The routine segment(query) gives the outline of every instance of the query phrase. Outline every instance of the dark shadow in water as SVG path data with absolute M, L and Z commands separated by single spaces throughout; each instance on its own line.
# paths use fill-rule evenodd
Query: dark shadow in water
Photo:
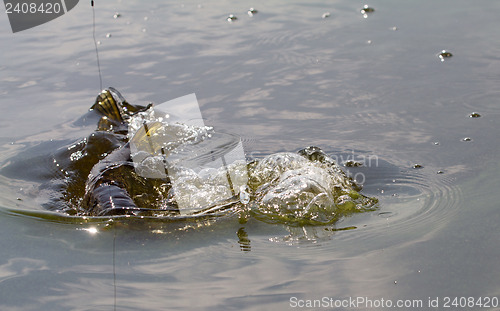
M 238 230 L 237 234 L 238 238 L 238 242 L 240 245 L 241 252 L 242 251 L 250 251 L 251 249 L 251 241 L 248 237 L 248 235 L 244 228 L 243 227 L 239 229 Z

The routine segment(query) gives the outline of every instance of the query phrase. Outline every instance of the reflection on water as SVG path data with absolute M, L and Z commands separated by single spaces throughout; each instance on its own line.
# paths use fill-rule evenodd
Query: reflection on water
M 48 270 L 48 267 L 44 261 L 27 258 L 10 258 L 7 263 L 0 266 L 0 283 L 14 277 L 22 277 L 28 275 L 34 271 Z
M 260 12 L 248 17 L 248 5 L 226 1 L 210 2 L 96 2 L 96 22 L 104 84 L 117 86 L 133 103 L 157 102 L 196 92 L 208 124 L 242 136 L 246 151 L 258 159 L 279 151 L 295 151 L 314 143 L 333 156 L 378 157 L 378 165 L 342 168 L 365 178 L 363 193 L 380 199 L 380 210 L 351 216 L 329 226 L 295 227 L 268 224 L 250 219 L 243 225 L 235 218 L 175 223 L 118 219 L 111 225 L 104 219 L 94 221 L 35 211 L 48 196 L 33 186 L 41 171 L 0 176 L 1 207 L 0 306 L 3 310 L 65 310 L 112 309 L 115 289 L 117 309 L 157 310 L 191 307 L 204 309 L 287 310 L 292 296 L 304 299 L 362 296 L 392 299 L 426 299 L 430 296 L 499 296 L 498 193 L 498 108 L 499 60 L 498 3 L 471 3 L 463 0 L 435 3 L 380 1 L 368 4 L 376 10 L 363 18 L 361 3 L 312 1 L 273 1 L 251 3 Z M 54 145 L 87 136 L 89 132 L 64 125 L 84 114 L 99 88 L 91 30 L 91 10 L 83 2 L 65 16 L 16 36 L 1 27 L 2 52 L 0 56 L 1 164 L 16 154 L 28 164 L 41 168 L 35 154 L 25 156 L 22 151 L 54 138 Z M 441 62 L 437 54 L 445 48 L 454 54 Z M 230 13 L 238 17 L 238 21 L 226 22 Z M 468 117 L 476 111 L 481 118 Z M 0 18 L 7 26 L 5 13 Z

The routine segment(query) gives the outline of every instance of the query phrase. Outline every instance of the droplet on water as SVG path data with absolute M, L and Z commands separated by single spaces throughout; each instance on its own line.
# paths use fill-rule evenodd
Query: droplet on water
M 451 52 L 444 50 L 442 50 L 438 55 L 438 56 L 443 63 L 447 57 L 448 58 L 449 58 L 453 56 Z
M 252 16 L 258 13 L 258 11 L 256 9 L 252 8 L 250 8 L 247 12 L 248 15 L 251 16 Z
M 228 22 L 232 22 L 237 20 L 237 17 L 232 14 L 230 14 L 226 19 Z
M 375 11 L 374 8 L 372 8 L 365 4 L 361 10 L 362 15 L 363 14 L 367 13 L 371 13 Z
M 482 116 L 480 114 L 476 112 L 472 112 L 469 116 L 471 118 L 477 118 Z
M 363 17 L 366 18 L 368 17 L 368 14 L 372 13 L 376 10 L 375 9 L 368 6 L 369 5 L 364 5 L 362 9 L 360 11 L 362 15 L 363 13 Z

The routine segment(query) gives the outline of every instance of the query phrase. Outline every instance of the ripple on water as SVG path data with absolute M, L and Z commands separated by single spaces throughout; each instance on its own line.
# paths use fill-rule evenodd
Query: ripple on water
M 334 225 L 290 229 L 290 235 L 285 239 L 277 240 L 288 243 L 296 241 L 316 241 L 322 238 L 331 238 L 333 234 L 336 240 L 363 239 L 373 242 L 373 247 L 422 239 L 442 227 L 449 219 L 449 215 L 457 211 L 456 207 L 461 197 L 461 191 L 453 184 L 453 180 L 449 174 L 436 174 L 437 169 L 428 164 L 420 169 L 416 170 L 411 168 L 408 164 L 404 165 L 402 159 L 393 159 L 389 156 L 379 155 L 376 165 L 365 162 L 361 165 L 346 165 L 344 170 L 354 174 L 358 172 L 362 173 L 365 181 L 364 185 L 365 189 L 362 193 L 368 196 L 376 196 L 380 201 L 380 208 L 375 211 L 344 218 Z M 12 191 L 12 185 L 23 186 L 1 175 L 0 185 L 4 194 L 12 193 L 12 197 L 8 202 L 4 202 L 7 198 L 2 199 L 2 206 L 12 207 L 7 211 L 20 215 L 42 218 L 51 221 L 80 224 L 93 223 L 102 223 L 106 227 L 109 217 L 83 217 L 65 216 L 57 213 L 42 211 L 37 207 L 37 194 L 23 197 L 23 201 L 18 201 L 19 193 Z M 161 228 L 166 232 L 172 232 L 164 228 L 184 228 L 186 224 L 172 224 L 171 219 L 169 225 Z M 213 217 L 207 217 L 199 220 L 195 224 L 213 223 Z M 353 156 L 352 164 L 360 163 L 359 159 Z M 346 161 L 340 161 L 338 157 L 334 157 L 340 165 Z M 338 152 L 326 152 L 331 156 L 338 154 Z M 158 221 L 153 218 L 147 217 L 151 221 Z M 194 219 L 188 216 L 181 219 Z M 125 216 L 117 219 L 127 219 Z M 345 157 L 343 159 L 352 160 Z
M 357 230 L 349 230 L 336 233 L 335 238 L 336 243 L 345 243 L 341 245 L 348 247 L 351 240 L 361 241 L 362 246 L 367 251 L 388 247 L 404 243 L 411 243 L 428 239 L 433 234 L 445 226 L 452 219 L 452 215 L 458 212 L 458 206 L 461 200 L 462 193 L 459 187 L 455 185 L 455 178 L 450 174 L 436 174 L 436 170 L 431 168 L 424 168 L 416 170 L 410 168 L 405 169 L 383 160 L 391 158 L 381 156 L 377 167 L 363 167 L 358 169 L 366 174 L 366 182 L 364 186 L 365 195 L 374 195 L 379 199 L 380 207 L 377 211 L 343 219 L 336 224 L 336 228 L 345 228 L 355 227 Z M 359 253 L 359 249 L 353 250 Z M 401 161 L 395 158 L 396 162 Z
M 450 216 L 458 211 L 457 207 L 463 194 L 455 184 L 454 178 L 448 174 L 436 174 L 434 170 L 414 170 L 410 168 L 405 169 L 380 159 L 377 167 L 364 166 L 347 168 L 353 172 L 363 172 L 366 176 L 364 195 L 375 196 L 380 200 L 380 208 L 375 211 L 356 215 L 342 219 L 334 225 L 322 226 L 288 227 L 290 235 L 278 237 L 270 237 L 270 241 L 279 243 L 292 244 L 302 243 L 311 244 L 326 239 L 333 239 L 340 243 L 354 239 L 362 242 L 366 247 L 366 251 L 407 243 L 425 240 L 451 220 Z M 10 206 L 14 208 L 3 209 L 3 213 L 39 218 L 52 222 L 69 223 L 84 227 L 93 226 L 100 230 L 107 228 L 111 224 L 116 224 L 125 228 L 155 228 L 166 234 L 184 230 L 213 225 L 228 218 L 208 216 L 197 219 L 186 217 L 173 220 L 144 217 L 140 219 L 116 216 L 111 221 L 109 217 L 85 217 L 67 216 L 57 213 L 33 209 L 28 205 L 36 205 L 36 200 L 17 201 L 15 195 L 8 202 L 2 199 L 2 206 Z M 250 250 L 247 236 L 243 230 L 239 233 L 241 249 L 246 251 Z M 10 187 L 8 178 L 1 178 L 1 188 Z M 187 222 L 178 220 L 191 220 Z M 235 216 L 231 213 L 228 217 Z M 149 226 L 144 226 L 145 221 Z

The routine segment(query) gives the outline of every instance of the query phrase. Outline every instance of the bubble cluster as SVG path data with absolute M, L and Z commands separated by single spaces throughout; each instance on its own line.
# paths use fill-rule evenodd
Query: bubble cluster
M 319 224 L 325 224 L 335 222 L 340 218 L 350 214 L 374 209 L 378 201 L 373 198 L 368 198 L 357 192 L 355 186 L 332 159 L 318 149 L 312 150 L 307 148 L 298 154 L 286 153 L 278 153 L 270 155 L 262 160 L 249 171 L 249 185 L 255 192 L 255 200 L 251 210 L 257 218 L 267 222 L 280 222 L 292 225 Z

